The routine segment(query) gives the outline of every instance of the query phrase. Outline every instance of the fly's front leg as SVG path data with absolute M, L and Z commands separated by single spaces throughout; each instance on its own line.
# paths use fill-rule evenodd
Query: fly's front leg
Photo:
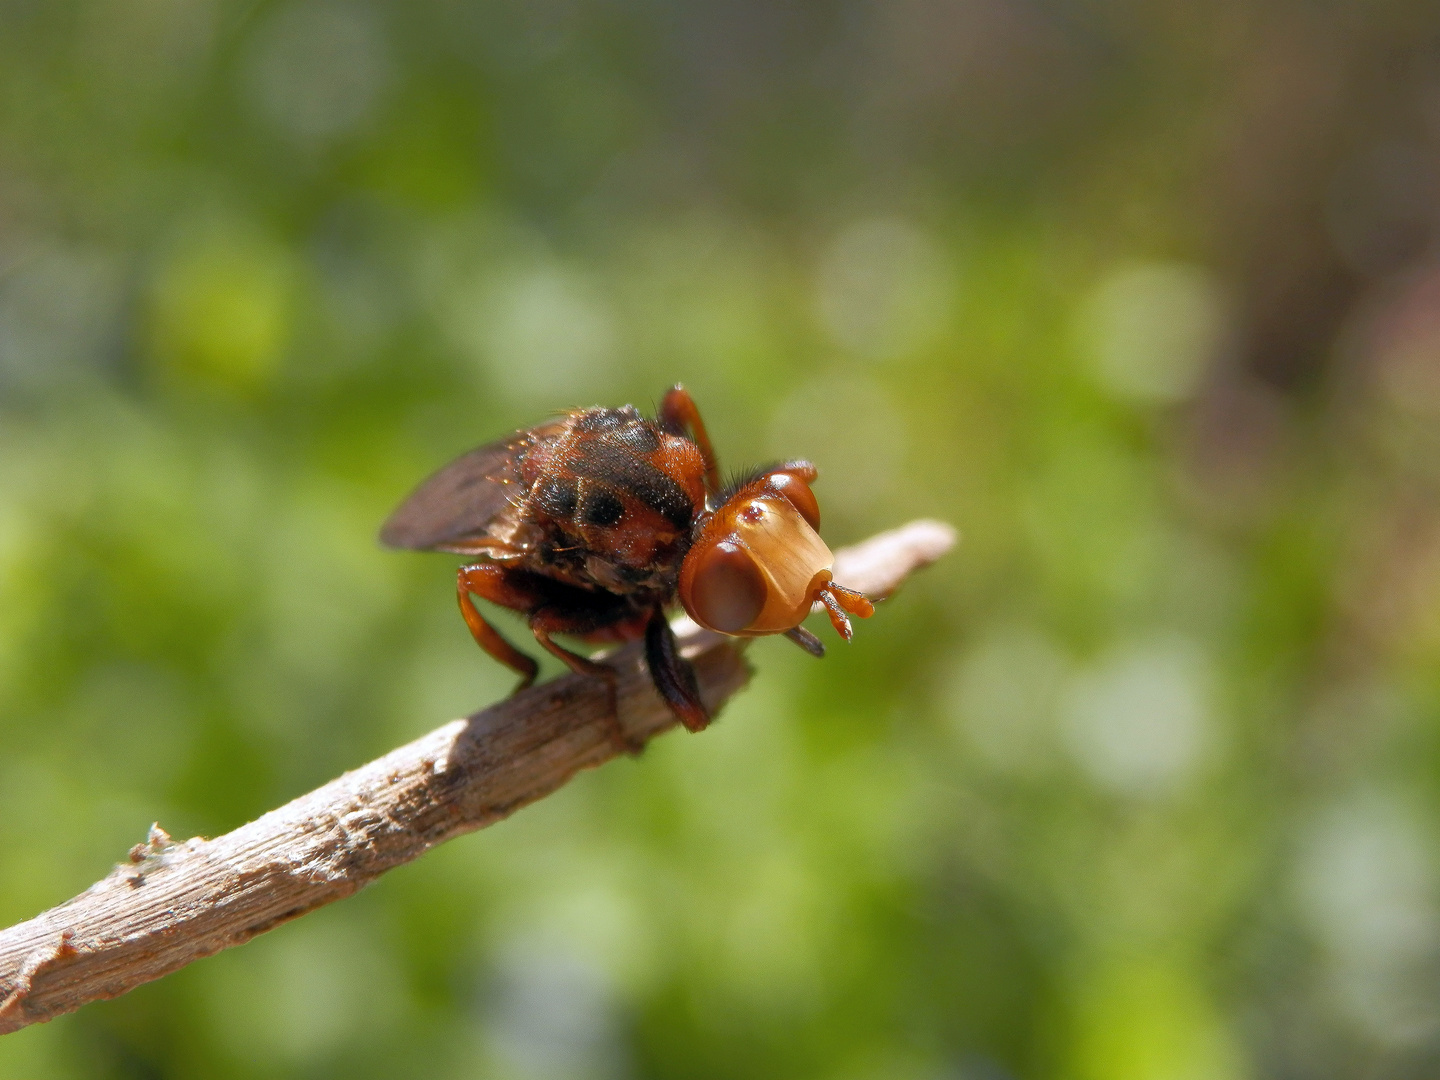
M 825 606 L 833 627 L 847 642 L 851 640 L 853 632 L 848 615 L 854 615 L 860 618 L 870 618 L 874 613 L 874 604 L 860 592 L 846 588 L 831 581 L 823 585 L 818 598 Z
M 676 384 L 666 394 L 658 410 L 658 420 L 665 429 L 676 435 L 688 435 L 698 446 L 706 467 L 706 490 L 712 495 L 718 492 L 721 486 L 717 461 L 704 424 L 694 400 L 681 384 Z
M 546 650 L 566 664 L 572 671 L 601 681 L 605 687 L 607 703 L 607 726 L 612 742 L 619 751 L 634 756 L 643 751 L 643 742 L 629 738 L 618 716 L 617 672 L 610 666 L 590 660 L 567 649 L 552 640 L 551 633 L 576 631 L 574 620 L 552 609 L 543 608 L 530 615 L 530 627 L 538 643 Z
M 645 642 L 647 663 L 656 688 L 674 715 L 692 732 L 698 732 L 707 728 L 711 718 L 700 697 L 695 673 L 691 664 L 680 655 L 678 644 L 663 610 L 657 606 L 646 626 Z
M 471 598 L 473 593 L 502 606 L 528 608 L 527 600 L 509 579 L 510 572 L 496 564 L 482 563 L 460 567 L 457 576 L 457 591 L 460 610 L 475 640 L 484 651 L 523 677 L 515 692 L 530 686 L 536 677 L 539 667 L 533 658 L 519 651 L 485 620 Z

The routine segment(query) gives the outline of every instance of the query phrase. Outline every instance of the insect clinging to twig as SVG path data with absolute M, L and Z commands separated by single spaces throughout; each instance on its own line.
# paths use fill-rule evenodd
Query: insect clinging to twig
M 689 392 L 677 384 L 667 392 L 653 421 L 631 406 L 576 410 L 468 452 L 431 476 L 391 515 L 380 532 L 382 542 L 392 547 L 453 552 L 475 559 L 458 571 L 457 588 L 461 613 L 480 647 L 522 675 L 521 689 L 534 681 L 538 665 L 490 626 L 473 602 L 474 595 L 524 614 L 538 643 L 574 670 L 604 680 L 615 720 L 615 671 L 556 644 L 551 635 L 562 632 L 592 643 L 644 639 L 647 662 L 655 686 L 677 718 L 692 732 L 710 723 L 692 669 L 680 653 L 664 612 L 678 600 L 696 623 L 723 634 L 746 637 L 781 633 L 817 657 L 824 654 L 823 644 L 800 624 L 818 601 L 843 639 L 851 636 L 850 616 L 869 617 L 875 609 L 865 596 L 832 581 L 833 554 L 818 535 L 819 507 L 810 486 L 818 472 L 809 461 L 797 460 L 763 468 L 724 488 L 704 424 Z

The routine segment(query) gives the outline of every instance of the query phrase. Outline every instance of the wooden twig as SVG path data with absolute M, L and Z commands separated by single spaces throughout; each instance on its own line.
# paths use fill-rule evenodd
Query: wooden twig
M 110 998 L 357 891 L 380 875 L 454 836 L 483 827 L 554 791 L 581 769 L 599 765 L 617 753 L 605 716 L 605 695 L 594 681 L 569 674 L 442 727 L 219 838 L 173 841 L 158 825 L 110 874 L 74 899 L 0 933 L 0 1035 L 53 1018 L 96 999 Z M 910 573 L 941 556 L 955 541 L 954 529 L 934 521 L 917 521 L 837 554 L 836 579 L 875 596 L 887 595 Z M 748 681 L 749 671 L 735 642 L 682 621 L 676 626 L 684 652 L 696 666 L 703 697 L 713 712 Z M 619 713 L 628 736 L 644 741 L 675 725 L 673 718 L 653 690 L 637 646 L 626 646 L 611 659 L 619 671 Z

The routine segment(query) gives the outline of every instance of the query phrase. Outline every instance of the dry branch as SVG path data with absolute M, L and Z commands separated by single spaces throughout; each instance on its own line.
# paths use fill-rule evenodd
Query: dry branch
M 463 720 L 454 721 L 221 837 L 174 842 L 158 825 L 110 874 L 73 900 L 0 932 L 0 1035 L 61 1015 L 95 999 L 110 998 L 356 891 L 384 872 L 455 836 L 483 827 L 556 790 L 579 770 L 601 764 L 616 753 L 604 718 L 605 696 L 592 680 L 568 675 L 526 691 Z M 875 596 L 887 595 L 911 572 L 934 561 L 955 543 L 955 530 L 938 522 L 917 521 L 837 553 L 836 579 Z M 684 653 L 695 663 L 705 703 L 714 711 L 747 682 L 750 673 L 735 642 L 682 621 L 676 626 Z M 649 681 L 638 646 L 627 646 L 611 659 L 619 671 L 619 713 L 628 736 L 644 741 L 675 725 Z

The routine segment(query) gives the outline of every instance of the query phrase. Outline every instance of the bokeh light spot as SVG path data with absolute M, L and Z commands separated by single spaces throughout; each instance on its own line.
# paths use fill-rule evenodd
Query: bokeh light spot
M 455 289 L 447 315 L 452 333 L 478 363 L 488 386 L 497 386 L 515 403 L 552 409 L 593 404 L 612 377 L 617 347 L 615 319 L 608 303 L 582 273 L 553 262 L 540 260 Z
M 83 250 L 52 243 L 13 250 L 0 268 L 0 392 L 36 392 L 73 385 L 95 375 L 101 367 L 120 299 L 120 275 L 112 257 L 99 250 Z
M 1215 740 L 1210 710 L 1208 665 L 1197 645 L 1181 636 L 1165 636 L 1119 649 L 1102 658 L 1097 665 L 1075 677 L 1067 695 L 1063 731 L 1074 758 L 1097 786 L 1121 794 L 1144 796 L 1164 794 L 1178 787 L 1192 775 Z
M 371 117 L 390 79 L 391 67 L 384 32 L 374 12 L 357 4 L 310 2 L 280 8 L 256 33 L 243 71 L 246 94 L 258 112 L 285 136 L 304 144 L 319 144 L 357 131 Z
M 182 379 L 249 394 L 265 386 L 278 369 L 291 330 L 296 274 L 287 250 L 251 226 L 222 220 L 204 220 L 184 235 L 172 250 L 154 282 L 150 329 L 156 356 L 165 371 Z
M 848 227 L 835 238 L 822 259 L 816 277 L 816 309 L 821 323 L 837 344 L 853 352 L 876 359 L 888 359 L 912 353 L 935 340 L 944 330 L 953 306 L 957 281 L 953 266 L 936 243 L 916 227 L 900 218 L 864 219 Z
M 1082 1080 L 1240 1080 L 1244 1075 L 1239 1057 L 1222 1020 L 1197 981 L 1196 973 L 1179 963 L 1158 958 L 1143 960 L 1137 958 L 1096 963 L 1086 968 L 1079 993 L 1078 1028 L 1071 1073 Z
M 1336 802 L 1314 815 L 1302 837 L 1295 879 L 1297 899 L 1310 927 L 1328 952 L 1336 1003 L 1347 1017 L 1385 1045 L 1415 1045 L 1433 1036 L 1440 1027 L 1434 985 L 1440 970 L 1440 906 L 1433 826 L 1395 792 L 1364 791 Z
M 782 401 L 772 417 L 768 442 L 770 452 L 781 460 L 801 456 L 820 462 L 821 499 L 827 514 L 836 511 L 852 520 L 872 520 L 884 507 L 906 455 L 905 423 L 884 387 L 865 377 L 837 374 L 803 384 Z
M 1212 360 L 1225 335 L 1227 318 L 1220 291 L 1211 277 L 1200 267 L 1177 263 L 1144 263 L 1121 268 L 1102 281 L 1084 304 L 1081 315 L 1081 332 L 1085 350 L 1095 375 L 1106 388 L 1120 398 L 1147 404 L 1165 404 L 1184 400 L 1194 392 L 1208 362 Z
M 494 1053 L 509 1074 L 525 1080 L 554 1077 L 558 1080 L 603 1080 L 623 1074 L 614 987 L 606 972 L 589 958 L 558 943 L 535 940 L 514 940 L 501 949 L 494 985 L 483 1003 L 483 1025 Z
M 1059 647 L 1040 631 L 1026 625 L 998 627 L 974 647 L 953 674 L 948 696 L 956 729 L 984 764 L 1003 773 L 1027 774 L 1043 768 L 1049 755 L 1054 712 L 1070 663 Z

